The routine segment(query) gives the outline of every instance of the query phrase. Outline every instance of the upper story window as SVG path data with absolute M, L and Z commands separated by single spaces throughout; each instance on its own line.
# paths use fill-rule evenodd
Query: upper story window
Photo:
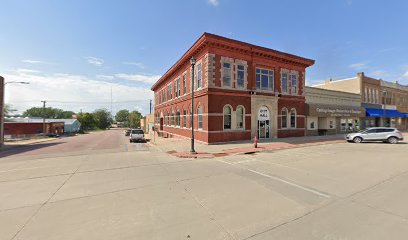
M 298 94 L 298 76 L 296 72 L 292 72 L 290 76 L 291 80 L 291 94 Z
M 180 83 L 180 79 L 177 79 L 175 82 L 175 97 L 179 97 L 181 94 Z
M 186 74 L 183 74 L 183 94 L 186 94 L 186 88 L 187 90 L 186 85 Z
M 232 64 L 224 62 L 226 63 L 223 63 L 223 76 L 222 80 L 223 86 L 226 86 L 231 87 L 231 65 Z
M 364 102 L 366 102 L 367 104 L 368 100 L 368 89 L 366 86 L 365 91 L 364 98 Z
M 286 72 L 282 72 L 281 75 L 281 92 L 284 93 L 288 93 L 288 73 Z
M 173 99 L 172 84 L 171 84 L 169 85 L 168 86 L 168 99 L 166 100 L 170 100 Z
M 245 77 L 245 67 L 242 65 L 237 65 L 237 88 L 239 88 L 243 89 L 245 86 L 245 80 L 243 79 L 245 79 L 244 75 Z
M 256 89 L 261 90 L 268 90 L 273 91 L 274 87 L 274 72 L 271 70 L 257 68 L 256 71 Z
M 196 88 L 202 88 L 202 66 L 200 62 L 198 65 L 197 63 L 197 84 Z

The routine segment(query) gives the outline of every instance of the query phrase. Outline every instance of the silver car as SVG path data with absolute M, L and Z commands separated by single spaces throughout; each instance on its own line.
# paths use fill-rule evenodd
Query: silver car
M 145 142 L 144 133 L 142 129 L 132 129 L 130 132 L 130 136 L 129 138 L 130 142 Z
M 345 138 L 349 142 L 360 143 L 364 141 L 381 141 L 390 143 L 395 144 L 403 140 L 403 136 L 399 130 L 395 128 L 379 127 L 374 127 L 372 128 L 368 128 L 357 133 L 353 133 L 347 134 Z

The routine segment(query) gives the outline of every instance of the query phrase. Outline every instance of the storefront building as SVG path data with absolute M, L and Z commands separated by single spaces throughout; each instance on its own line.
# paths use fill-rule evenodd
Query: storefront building
M 361 98 L 361 105 L 365 111 L 365 116 L 361 118 L 361 128 L 376 127 L 394 127 L 400 130 L 408 130 L 408 87 L 400 84 L 386 81 L 365 76 L 363 72 L 360 73 L 357 73 L 357 76 L 353 78 L 343 79 L 334 81 L 330 80 L 324 82 L 324 84 L 316 85 L 313 87 L 324 89 L 342 91 L 352 93 L 359 94 Z
M 305 87 L 306 107 L 306 135 L 322 135 L 337 134 L 357 131 L 360 130 L 361 126 L 360 118 L 365 116 L 364 110 L 361 106 L 361 99 L 359 94 L 350 93 L 316 88 L 312 87 Z
M 211 34 L 204 33 L 188 51 L 152 86 L 155 96 L 155 127 L 161 136 L 174 136 L 191 137 L 191 126 L 190 117 L 193 113 L 195 138 L 199 141 L 209 143 L 249 140 L 256 136 L 261 139 L 301 136 L 305 136 L 305 110 L 304 83 L 306 68 L 314 64 L 312 60 Z M 194 74 L 194 89 L 190 89 L 192 72 L 190 60 L 193 56 L 197 59 Z M 194 90 L 194 106 L 191 106 L 191 90 Z

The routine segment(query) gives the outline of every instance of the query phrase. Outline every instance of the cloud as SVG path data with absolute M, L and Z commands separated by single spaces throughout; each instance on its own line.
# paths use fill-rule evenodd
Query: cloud
M 119 73 L 114 75 L 117 78 L 131 81 L 135 81 L 142 82 L 148 84 L 153 84 L 162 76 L 158 75 L 151 75 L 133 74 Z
M 13 85 L 7 86 L 5 97 L 6 103 L 9 103 L 21 113 L 28 108 L 41 106 L 41 100 L 47 100 L 47 106 L 78 112 L 82 109 L 85 112 L 91 112 L 99 108 L 106 108 L 110 110 L 111 93 L 111 88 L 113 93 L 113 112 L 123 109 L 127 109 L 132 110 L 136 107 L 140 108 L 143 113 L 149 113 L 149 99 L 153 99 L 153 93 L 150 89 L 137 86 L 124 85 L 117 82 L 106 82 L 81 75 L 64 74 L 60 73 L 56 74 L 42 74 L 18 71 L 14 71 L 3 75 L 9 81 L 26 81 L 30 83 L 29 85 Z
M 219 0 L 207 0 L 208 4 L 212 5 L 213 6 L 218 6 L 219 4 Z
M 132 65 L 142 69 L 145 69 L 146 67 L 143 63 L 137 62 L 123 62 L 123 64 L 128 65 Z
M 36 60 L 24 59 L 26 60 L 22 60 L 22 62 L 26 63 L 35 64 L 42 63 L 42 61 Z
M 98 75 L 96 76 L 98 79 L 109 80 L 113 80 L 114 78 L 114 76 L 110 75 Z
M 371 74 L 375 76 L 384 76 L 386 73 L 386 71 L 380 70 L 376 70 L 371 73 Z
M 16 72 L 21 73 L 33 73 L 31 74 L 35 73 L 39 73 L 42 71 L 32 69 L 28 69 L 20 68 L 16 70 Z
M 86 58 L 88 63 L 91 64 L 95 65 L 96 66 L 100 66 L 104 64 L 104 60 L 100 58 L 94 57 L 88 57 Z
M 403 75 L 402 73 L 401 79 L 405 79 L 403 80 L 407 79 L 408 81 L 408 71 L 406 71 Z
M 350 65 L 349 66 L 349 67 L 357 71 L 367 69 L 368 67 L 366 63 L 355 63 Z

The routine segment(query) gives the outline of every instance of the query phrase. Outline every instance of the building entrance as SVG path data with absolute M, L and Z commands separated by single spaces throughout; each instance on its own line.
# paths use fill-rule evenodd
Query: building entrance
M 259 109 L 258 114 L 258 138 L 261 139 L 269 139 L 270 137 L 270 118 L 269 109 L 265 106 L 263 106 Z

